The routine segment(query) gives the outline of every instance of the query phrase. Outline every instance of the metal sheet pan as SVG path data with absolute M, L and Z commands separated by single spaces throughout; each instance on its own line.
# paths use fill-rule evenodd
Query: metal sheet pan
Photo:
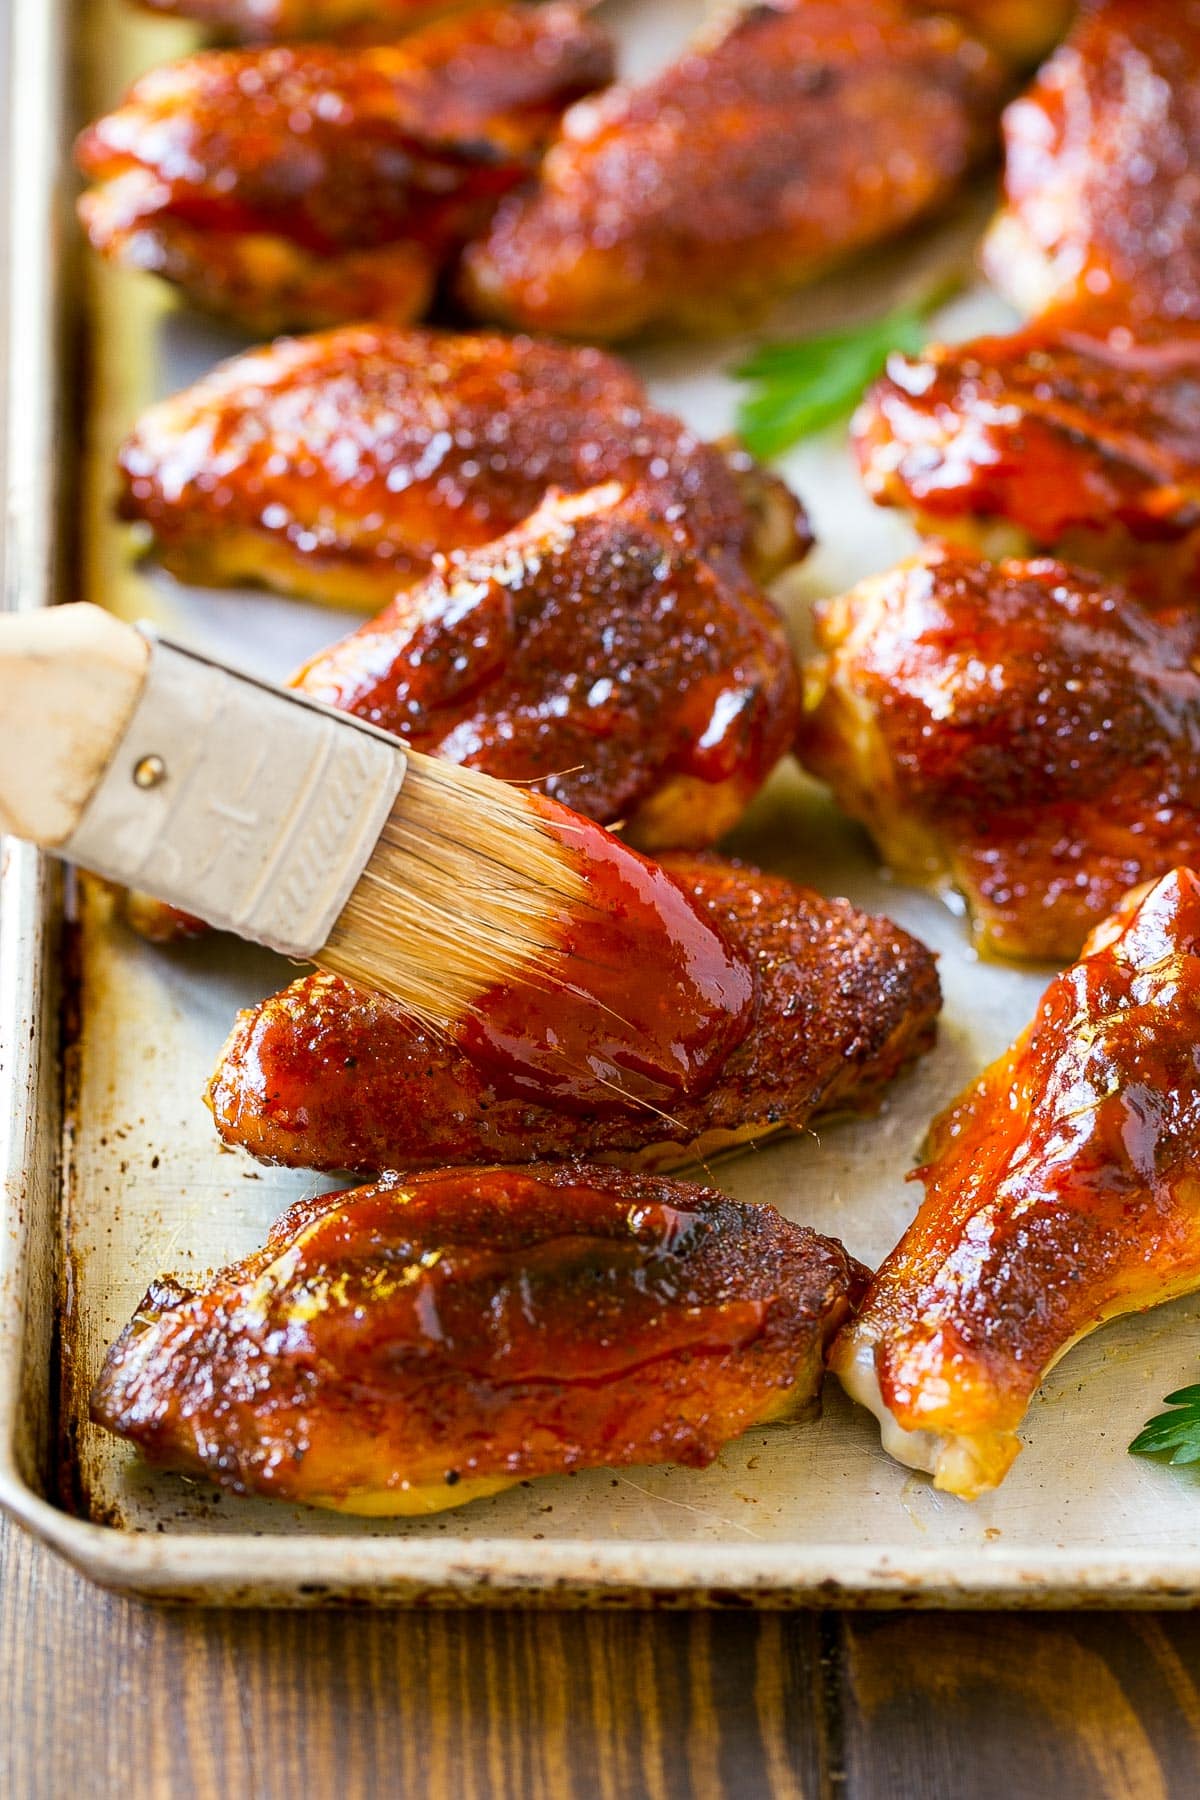
M 1129 1458 L 1124 1446 L 1163 1393 L 1193 1376 L 1196 1300 L 1109 1327 L 1072 1353 L 1035 1400 L 1025 1433 L 1028 1447 L 1003 1490 L 969 1508 L 883 1457 L 874 1423 L 831 1387 L 818 1425 L 761 1428 L 729 1446 L 710 1470 L 598 1471 L 525 1485 L 437 1520 L 369 1522 L 221 1496 L 205 1485 L 147 1470 L 129 1450 L 86 1424 L 85 1396 L 102 1354 L 154 1274 L 169 1268 L 186 1277 L 250 1249 L 282 1206 L 314 1184 L 302 1173 L 263 1169 L 217 1147 L 198 1095 L 235 1009 L 287 978 L 276 960 L 225 942 L 157 952 L 128 935 L 99 887 L 69 888 L 31 852 L 9 845 L 0 890 L 0 1052 L 5 1090 L 0 1142 L 5 1187 L 0 1235 L 0 1502 L 97 1580 L 146 1595 L 205 1603 L 706 1603 L 924 1605 L 1192 1604 L 1200 1595 L 1200 1493 L 1193 1478 Z M 65 145 L 80 116 L 110 102 L 137 68 L 187 47 L 187 33 L 98 0 L 71 13 L 67 0 L 14 5 L 8 319 L 6 606 L 29 608 L 83 593 L 129 616 L 152 615 L 196 642 L 278 675 L 345 628 L 344 617 L 258 595 L 190 593 L 142 570 L 110 517 L 111 449 L 143 402 L 190 379 L 238 341 L 174 305 L 153 283 L 84 265 L 74 249 Z M 1027 1021 L 1044 978 L 976 961 L 959 918 L 935 898 L 887 884 L 852 828 L 794 770 L 782 772 L 735 839 L 736 850 L 894 916 L 939 950 L 948 1006 L 938 1051 L 896 1086 L 878 1120 L 844 1122 L 722 1162 L 714 1177 L 739 1198 L 771 1201 L 877 1259 L 911 1215 L 917 1195 L 904 1179 L 929 1117 Z M 808 599 L 886 565 L 911 547 L 905 526 L 866 504 L 840 444 L 824 439 L 793 455 L 787 471 L 813 508 L 822 546 L 782 596 L 800 632 Z M 808 328 L 879 309 L 923 272 L 964 258 L 988 196 L 919 242 L 798 298 L 774 329 Z M 637 357 L 657 396 L 707 431 L 728 428 L 736 346 L 663 345 Z M 624 0 L 609 7 L 635 67 L 665 55 L 695 19 L 689 0 Z M 941 321 L 950 333 L 1004 322 L 1004 308 L 974 288 Z

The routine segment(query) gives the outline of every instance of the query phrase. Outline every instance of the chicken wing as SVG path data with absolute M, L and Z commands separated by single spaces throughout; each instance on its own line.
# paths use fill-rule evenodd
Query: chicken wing
M 1200 323 L 1200 223 L 1195 172 L 1200 161 L 1200 0 L 1083 0 L 1074 29 L 1025 94 L 1005 112 L 1005 206 L 989 235 L 984 257 L 989 276 L 1023 311 L 1039 315 L 1053 305 L 1130 325 Z
M 674 417 L 654 409 L 629 366 L 599 351 L 494 335 L 415 331 L 369 325 L 287 340 L 227 361 L 191 388 L 147 410 L 121 451 L 121 514 L 150 526 L 163 562 L 182 579 L 201 583 L 255 581 L 307 597 L 362 608 L 383 607 L 401 588 L 426 576 L 437 552 L 475 548 L 509 531 L 535 510 L 551 486 L 573 493 L 613 480 L 641 488 L 670 521 L 682 520 L 705 551 L 730 551 L 764 580 L 803 556 L 811 541 L 801 507 L 785 486 L 744 455 L 704 444 Z
M 965 554 L 935 551 L 817 608 L 820 653 L 806 673 L 806 711 L 797 750 L 808 767 L 831 785 L 844 810 L 867 824 L 887 861 L 909 880 L 952 883 L 965 895 L 982 945 L 1007 956 L 1058 959 L 1076 955 L 1087 933 L 1132 887 L 1200 854 L 1200 621 L 1194 612 L 1156 620 L 1118 588 L 1052 561 L 989 563 Z
M 1085 0 L 1071 36 L 1006 115 L 1006 204 L 988 240 L 986 261 L 993 280 L 1038 319 L 1016 335 L 932 348 L 915 360 L 896 357 L 860 411 L 854 431 L 868 488 L 880 502 L 911 507 L 923 526 L 1011 552 L 1036 546 L 1118 575 L 1153 605 L 1193 597 L 1200 571 L 1200 228 L 1194 170 L 1200 157 L 1200 0 Z
M 976 543 L 985 550 L 1024 553 L 1035 547 L 1117 575 L 1151 604 L 1193 598 L 1200 574 L 1200 333 L 1134 340 L 1123 328 L 1094 331 L 1059 320 L 1033 324 L 1018 334 L 929 349 L 914 360 L 896 355 L 859 410 L 853 430 L 867 488 L 878 503 L 909 508 L 923 530 Z
M 1030 1399 L 1048 1370 L 1076 1341 L 1110 1318 L 1156 1305 L 1200 1286 L 1200 1188 L 1194 1171 L 1200 1144 L 1200 877 L 1179 868 L 1096 933 L 1079 963 L 1052 982 L 1029 1029 L 933 1124 L 920 1177 L 927 1193 L 918 1216 L 877 1276 L 860 1315 L 838 1338 L 830 1361 L 848 1391 L 880 1417 L 885 1447 L 902 1462 L 934 1473 L 935 1485 L 968 1499 L 1000 1483 L 1021 1446 L 1016 1432 Z
M 112 262 L 160 274 L 184 288 L 193 300 L 262 333 L 360 318 L 405 324 L 424 313 L 442 271 L 465 240 L 483 228 L 500 197 L 533 171 L 563 105 L 611 77 L 609 38 L 568 3 L 543 7 L 496 7 L 428 28 L 399 43 L 356 49 L 315 45 L 205 53 L 153 70 L 135 84 L 121 107 L 83 132 L 76 151 L 79 167 L 96 185 L 79 200 L 80 215 L 93 247 Z
M 276 1222 L 264 1248 L 190 1292 L 170 1280 L 156 1282 L 108 1356 L 91 1401 L 96 1422 L 136 1443 L 151 1461 L 209 1477 L 232 1490 L 373 1516 L 428 1514 L 463 1504 L 528 1478 L 601 1465 L 675 1462 L 703 1468 L 727 1440 L 766 1420 L 811 1415 L 820 1392 L 825 1348 L 869 1274 L 836 1242 L 783 1219 L 771 1207 L 741 1206 L 708 1187 L 580 1166 L 440 1171 L 299 1202 Z
M 799 682 L 786 630 L 776 608 L 730 556 L 702 557 L 681 525 L 668 524 L 646 490 L 609 485 L 582 496 L 553 496 L 522 526 L 481 550 L 443 559 L 421 585 L 403 592 L 378 617 L 313 659 L 292 681 L 299 691 L 377 724 L 420 750 L 510 781 L 536 782 L 542 792 L 620 833 L 640 849 L 706 848 L 732 828 L 794 739 L 799 713 Z M 136 891 L 125 896 L 124 917 L 144 938 L 164 944 L 194 938 L 206 930 L 199 919 Z
M 613 1089 L 597 1085 L 568 1103 L 536 1103 L 518 1092 L 489 1060 L 421 1030 L 398 1007 L 322 974 L 302 980 L 240 1016 L 211 1082 L 208 1100 L 221 1137 L 263 1160 L 315 1168 L 375 1170 L 499 1160 L 506 1162 L 598 1155 L 644 1166 L 676 1164 L 807 1122 L 814 1114 L 871 1108 L 883 1085 L 932 1044 L 940 997 L 932 954 L 886 919 L 866 917 L 845 901 L 827 900 L 786 880 L 708 857 L 670 857 L 662 864 L 755 972 L 753 1022 L 704 1093 L 679 1098 L 668 1114 L 633 1105 Z M 657 971 L 630 969 L 630 979 L 656 983 Z
M 1001 69 L 989 51 L 948 19 L 916 19 L 896 0 L 783 0 L 749 7 L 702 39 L 678 62 L 642 86 L 620 85 L 568 113 L 536 186 L 510 197 L 464 259 L 462 293 L 479 316 L 567 335 L 610 340 L 658 326 L 724 327 L 774 295 L 906 226 L 944 201 L 991 140 L 1002 95 Z
M 302 691 L 403 737 L 416 748 L 511 781 L 537 781 L 542 791 L 603 824 L 622 823 L 625 836 L 645 849 L 709 845 L 731 828 L 776 763 L 791 747 L 799 711 L 799 684 L 782 620 L 762 592 L 731 568 L 712 567 L 636 493 L 612 484 L 579 497 L 553 497 L 521 527 L 478 552 L 453 557 L 368 624 L 315 658 L 294 681 Z

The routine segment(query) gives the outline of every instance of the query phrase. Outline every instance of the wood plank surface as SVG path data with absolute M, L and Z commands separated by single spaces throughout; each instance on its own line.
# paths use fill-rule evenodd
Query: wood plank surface
M 101 1593 L 11 1527 L 0 1525 L 0 1795 L 5 1800 L 280 1800 L 406 1796 L 429 1800 L 747 1800 L 751 1797 L 877 1800 L 1144 1800 L 1194 1795 L 1200 1785 L 1200 1617 L 1189 1615 L 934 1615 L 541 1613 L 193 1612 L 150 1608 Z
M 1200 1793 L 1200 1616 L 1189 1614 L 858 1615 L 844 1619 L 840 1660 L 842 1793 L 901 1800 L 1085 1800 L 1161 1800 Z

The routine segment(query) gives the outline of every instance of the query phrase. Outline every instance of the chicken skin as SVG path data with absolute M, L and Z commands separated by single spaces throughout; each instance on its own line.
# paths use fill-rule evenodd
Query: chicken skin
M 1077 955 L 1086 935 L 1130 888 L 1200 856 L 1200 623 L 1195 613 L 1155 619 L 1115 585 L 1050 560 L 989 563 L 965 554 L 931 552 L 818 608 L 818 654 L 806 674 L 806 712 L 797 749 L 806 766 L 830 784 L 842 808 L 868 826 L 887 861 L 907 879 L 952 884 L 965 895 L 982 947 L 1005 956 L 1058 960 Z
M 1048 308 L 1105 317 L 1132 327 L 1200 324 L 1200 212 L 1197 207 L 1196 171 L 1200 157 L 1200 0 L 1083 0 L 1074 29 L 1025 94 L 1005 112 L 1005 204 L 984 247 L 988 275 L 1025 313 L 1044 314 Z
M 946 18 L 916 18 L 896 0 L 783 0 L 751 6 L 706 35 L 678 62 L 644 85 L 619 85 L 569 112 L 536 184 L 510 197 L 464 259 L 462 293 L 479 317 L 570 336 L 610 340 L 661 327 L 726 328 L 776 295 L 905 227 L 943 202 L 992 140 L 1004 84 L 999 64 L 989 51 Z
M 156 1282 L 107 1359 L 91 1400 L 96 1422 L 136 1443 L 151 1461 L 213 1479 L 231 1490 L 371 1516 L 430 1514 L 463 1504 L 532 1477 L 591 1467 L 673 1462 L 703 1468 L 727 1440 L 763 1421 L 812 1415 L 820 1393 L 825 1349 L 869 1275 L 834 1240 L 698 1185 L 578 1165 L 568 1168 L 444 1170 L 299 1202 L 276 1222 L 263 1248 L 189 1292 L 170 1280 Z
M 401 42 L 359 49 L 313 45 L 205 53 L 153 70 L 135 84 L 121 107 L 83 132 L 76 150 L 79 167 L 94 186 L 80 199 L 80 216 L 93 247 L 111 262 L 156 273 L 181 286 L 195 302 L 262 333 L 362 318 L 405 324 L 425 313 L 441 274 L 467 239 L 484 227 L 501 196 L 533 171 L 564 104 L 610 79 L 613 62 L 608 38 L 569 4 L 540 7 L 499 7 L 433 25 Z
M 1021 1447 L 1016 1431 L 1038 1384 L 1069 1347 L 1108 1319 L 1173 1299 L 1200 1286 L 1200 1087 L 1196 1079 L 1200 1037 L 1200 877 L 1181 868 L 1167 875 L 1096 933 L 1078 963 L 1052 982 L 1029 1029 L 933 1124 L 919 1177 L 926 1195 L 916 1220 L 883 1265 L 856 1320 L 839 1335 L 830 1360 L 845 1388 L 880 1417 L 885 1448 L 908 1466 L 929 1470 L 937 1487 L 969 1499 L 1000 1483 Z
M 611 485 L 579 497 L 553 497 L 523 525 L 480 551 L 447 558 L 421 586 L 400 595 L 381 615 L 310 662 L 292 684 L 309 695 L 375 723 L 421 750 L 511 781 L 538 783 L 541 791 L 604 824 L 621 823 L 628 839 L 644 849 L 707 846 L 729 830 L 793 740 L 799 712 L 799 684 L 783 623 L 769 600 L 740 573 L 711 566 L 636 493 Z
M 1095 332 L 1054 321 L 1034 324 L 1014 335 L 932 348 L 914 359 L 896 355 L 859 410 L 853 429 L 866 488 L 879 503 L 909 509 L 923 531 L 999 551 L 1043 549 L 1119 576 L 1150 604 L 1192 599 L 1200 566 L 1200 336 L 1133 340 L 1127 331 Z
M 518 337 L 407 330 L 369 324 L 283 341 L 226 361 L 192 387 L 146 411 L 120 453 L 122 517 L 150 526 L 160 559 L 181 579 L 203 584 L 255 581 L 312 599 L 373 611 L 428 574 L 437 553 L 478 548 L 514 528 L 537 508 L 551 487 L 575 493 L 613 480 L 640 489 L 670 523 L 683 523 L 706 553 L 729 552 L 765 581 L 804 555 L 812 540 L 802 510 L 785 485 L 743 454 L 705 445 L 675 417 L 651 408 L 644 387 L 627 364 L 601 352 Z
M 208 1100 L 221 1137 L 263 1160 L 327 1170 L 409 1168 L 491 1161 L 511 1163 L 593 1155 L 645 1167 L 675 1165 L 786 1128 L 800 1129 L 815 1114 L 872 1108 L 885 1084 L 932 1043 L 940 997 L 933 956 L 899 927 L 777 877 L 709 857 L 665 857 L 663 866 L 754 972 L 754 997 L 749 1029 L 728 1055 L 705 1091 L 677 1097 L 668 1111 L 633 1105 L 611 1087 L 588 1083 L 584 1072 L 568 1101 L 521 1094 L 489 1057 L 424 1032 L 398 1007 L 326 975 L 312 975 L 240 1015 L 210 1085 Z M 660 971 L 630 966 L 629 980 L 661 981 Z

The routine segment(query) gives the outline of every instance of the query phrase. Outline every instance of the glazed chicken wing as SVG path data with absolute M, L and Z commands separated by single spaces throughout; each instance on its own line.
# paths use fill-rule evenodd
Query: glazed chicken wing
M 1037 546 L 1119 575 L 1154 605 L 1194 598 L 1200 569 L 1200 224 L 1195 171 L 1200 164 L 1200 0 L 1089 0 L 1068 40 L 1006 116 L 1008 202 L 989 238 L 988 269 L 997 284 L 1040 319 L 1013 336 L 932 348 L 916 359 L 895 358 L 859 413 L 855 429 L 866 482 L 878 501 L 912 508 L 923 526 L 1010 551 Z
M 896 0 L 794 0 L 751 6 L 712 32 L 657 78 L 639 86 L 621 85 L 568 113 L 537 185 L 509 198 L 464 261 L 463 293 L 479 316 L 567 335 L 609 340 L 660 326 L 723 327 L 776 294 L 912 223 L 944 201 L 992 138 L 1003 87 L 999 66 L 988 51 L 948 19 L 916 19 Z
M 1200 335 L 1134 340 L 1126 330 L 1098 331 L 1051 320 L 1013 335 L 931 348 L 915 359 L 895 356 L 857 414 L 853 432 L 866 485 L 877 502 L 908 508 L 923 529 L 997 550 L 1050 549 L 1065 559 L 1112 571 L 1154 604 L 1193 598 L 1200 575 Z
M 1005 205 L 989 237 L 984 256 L 990 278 L 1026 312 L 1038 315 L 1051 306 L 1101 315 L 1129 325 L 1200 323 L 1200 210 L 1197 206 L 1196 171 L 1200 163 L 1200 0 L 1083 0 L 1075 28 L 1024 95 L 1005 112 Z
M 95 184 L 80 200 L 80 215 L 93 247 L 114 263 L 160 274 L 184 288 L 193 300 L 262 333 L 364 317 L 404 324 L 424 313 L 443 269 L 465 240 L 483 227 L 500 197 L 532 172 L 564 104 L 610 78 L 612 53 L 607 37 L 568 3 L 541 7 L 496 7 L 434 26 L 399 43 L 351 50 L 315 45 L 205 53 L 153 70 L 135 84 L 121 107 L 83 132 L 76 151 L 80 169 Z
M 417 749 L 509 781 L 536 782 L 541 792 L 620 832 L 641 849 L 705 848 L 730 830 L 793 741 L 799 712 L 799 681 L 783 620 L 734 555 L 701 556 L 671 505 L 655 505 L 655 482 L 630 492 L 613 483 L 581 496 L 553 496 L 520 527 L 480 550 L 443 559 L 418 587 L 403 591 L 378 617 L 310 661 L 291 685 L 399 736 Z M 203 922 L 142 893 L 126 895 L 125 919 L 152 942 L 175 942 L 203 934 Z
M 772 1208 L 739 1205 L 709 1188 L 579 1165 L 566 1169 L 440 1171 L 298 1203 L 277 1221 L 264 1248 L 192 1291 L 157 1281 L 109 1354 L 91 1401 L 95 1420 L 136 1443 L 151 1461 L 212 1478 L 229 1489 L 360 1514 L 418 1516 L 457 1506 L 527 1478 L 601 1465 L 676 1462 L 702 1468 L 726 1442 L 756 1423 L 812 1413 L 820 1390 L 824 1350 L 868 1275 L 837 1243 L 783 1219 Z
M 744 455 L 704 444 L 674 417 L 651 408 L 642 384 L 626 364 L 599 351 L 494 335 L 415 331 L 369 325 L 283 341 L 225 362 L 191 388 L 147 410 L 121 451 L 121 513 L 152 528 L 161 560 L 181 578 L 199 583 L 255 581 L 326 602 L 373 609 L 428 573 L 437 551 L 471 550 L 505 534 L 535 510 L 551 487 L 577 492 L 613 480 L 641 489 L 671 524 L 683 524 L 705 552 L 729 552 L 766 580 L 803 555 L 811 542 L 801 508 L 785 486 Z
M 479 551 L 453 557 L 368 624 L 315 658 L 293 683 L 307 694 L 371 721 L 421 750 L 515 782 L 537 781 L 541 791 L 602 823 L 621 823 L 627 837 L 645 849 L 709 845 L 731 828 L 775 764 L 789 751 L 799 713 L 799 686 L 783 622 L 768 599 L 733 567 L 712 566 L 639 495 L 612 484 L 579 497 L 553 498 L 518 529 Z
M 1129 888 L 1200 856 L 1200 626 L 1195 613 L 1157 620 L 1119 589 L 1050 560 L 991 564 L 966 555 L 933 552 L 818 608 L 819 655 L 809 669 L 799 754 L 809 768 L 830 783 L 841 806 L 867 824 L 888 862 L 910 880 L 953 883 L 965 895 L 981 943 L 1004 956 L 1069 958 Z
M 922 945 L 885 919 L 866 917 L 844 901 L 827 900 L 782 878 L 706 857 L 671 857 L 662 864 L 754 971 L 755 991 L 750 1029 L 728 1055 L 706 1091 L 678 1097 L 667 1112 L 634 1105 L 613 1089 L 580 1080 L 568 1101 L 523 1096 L 489 1058 L 429 1035 L 393 1004 L 321 974 L 302 980 L 240 1016 L 209 1088 L 209 1102 L 221 1137 L 264 1160 L 330 1170 L 404 1168 L 498 1160 L 512 1162 L 589 1155 L 663 1166 L 805 1124 L 814 1114 L 871 1107 L 884 1084 L 931 1044 L 940 998 L 933 957 Z M 628 980 L 655 985 L 662 973 L 630 964 Z
M 1110 1317 L 1154 1306 L 1200 1286 L 1200 1190 L 1195 1171 L 1200 1145 L 1200 878 L 1183 868 L 1172 872 L 1095 935 L 1078 964 L 1052 982 L 1029 1029 L 932 1127 L 920 1178 L 927 1194 L 915 1221 L 881 1269 L 858 1318 L 836 1341 L 831 1362 L 847 1389 L 881 1418 L 885 1447 L 907 1465 L 931 1471 L 937 1486 L 969 1499 L 1000 1482 L 1020 1448 L 1017 1429 L 1036 1387 L 1061 1354 Z

